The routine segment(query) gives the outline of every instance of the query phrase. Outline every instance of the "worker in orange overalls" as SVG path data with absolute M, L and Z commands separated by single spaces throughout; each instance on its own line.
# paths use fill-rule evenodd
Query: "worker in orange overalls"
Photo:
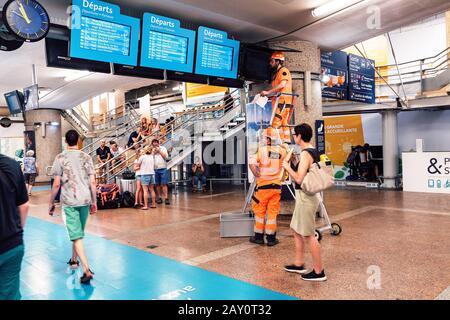
M 292 86 L 292 78 L 289 70 L 284 66 L 285 58 L 284 54 L 281 52 L 274 52 L 271 57 L 270 62 L 270 66 L 272 70 L 272 89 L 266 91 L 262 91 L 259 95 L 263 96 L 274 95 L 278 93 L 291 94 L 289 95 L 281 95 L 278 101 L 278 105 L 276 105 L 276 97 L 272 97 L 272 109 L 276 108 L 275 116 L 271 125 L 275 128 L 280 128 L 280 135 L 283 143 L 291 143 L 290 131 L 288 125 L 290 116 L 292 115 L 291 111 L 293 107 Z
M 270 127 L 264 130 L 263 136 L 266 141 L 266 145 L 260 146 L 255 157 L 249 160 L 250 169 L 256 179 L 256 187 L 255 192 L 252 198 L 252 209 L 255 215 L 255 225 L 254 229 L 255 235 L 250 238 L 250 242 L 258 244 L 264 244 L 264 233 L 266 233 L 267 246 L 273 246 L 280 242 L 276 239 L 277 223 L 277 216 L 280 210 L 281 190 L 282 178 L 280 177 L 282 169 L 282 164 L 287 154 L 285 146 L 275 145 L 276 140 L 279 140 L 279 133 L 277 129 Z

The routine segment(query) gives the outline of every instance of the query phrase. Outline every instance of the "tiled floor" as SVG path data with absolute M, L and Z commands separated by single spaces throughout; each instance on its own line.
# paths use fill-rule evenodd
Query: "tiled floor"
M 244 198 L 243 190 L 217 189 L 215 197 L 181 192 L 172 198 L 172 205 L 144 212 L 139 210 L 125 209 L 102 211 L 89 220 L 87 232 L 103 238 L 100 246 L 88 246 L 88 253 L 96 268 L 96 277 L 102 289 L 86 292 L 84 297 L 99 298 L 115 298 L 114 294 L 99 293 L 119 290 L 126 285 L 127 279 L 120 278 L 124 268 L 120 261 L 138 267 L 146 250 L 156 255 L 195 265 L 200 268 L 243 281 L 294 297 L 305 299 L 435 299 L 450 286 L 450 235 L 450 196 L 360 189 L 336 189 L 326 193 L 325 202 L 331 218 L 343 227 L 343 232 L 338 238 L 325 234 L 322 243 L 323 255 L 328 281 L 324 283 L 305 283 L 297 276 L 284 272 L 282 268 L 284 264 L 292 262 L 294 245 L 289 225 L 290 216 L 284 215 L 279 217 L 279 233 L 281 244 L 272 248 L 249 245 L 247 238 L 236 238 L 222 239 L 219 232 L 219 212 L 240 211 Z M 31 281 L 42 281 L 32 272 L 26 273 L 27 268 L 49 267 L 55 274 L 67 276 L 64 263 L 70 254 L 66 237 L 60 232 L 58 238 L 53 240 L 65 247 L 64 251 L 42 250 L 42 243 L 27 247 L 28 258 L 24 266 L 24 277 Z M 60 217 L 50 217 L 46 214 L 49 191 L 38 191 L 32 198 L 31 212 L 40 224 L 44 221 L 61 225 Z M 139 249 L 134 257 L 125 260 L 117 250 L 108 251 L 108 259 L 104 259 L 106 247 L 113 246 L 127 248 L 119 243 Z M 175 269 L 167 268 L 157 284 L 176 282 L 180 275 Z M 148 274 L 161 272 L 159 264 L 155 264 L 151 272 L 137 271 L 139 280 L 135 283 L 152 281 L 156 278 Z M 33 291 L 33 298 L 54 298 L 45 284 L 39 292 Z M 49 283 L 64 288 L 68 286 L 58 275 L 59 279 L 50 279 Z M 285 213 L 291 211 L 292 203 L 284 202 L 282 206 Z M 135 298 L 150 299 L 150 294 L 137 292 Z M 231 290 L 234 298 L 240 298 L 238 290 Z M 60 298 L 76 298 L 73 293 Z M 176 263 L 177 268 L 187 268 L 182 264 Z M 307 265 L 312 266 L 307 254 Z M 191 298 L 206 298 L 199 295 Z M 27 227 L 33 229 L 33 222 Z M 75 282 L 65 279 L 68 284 Z

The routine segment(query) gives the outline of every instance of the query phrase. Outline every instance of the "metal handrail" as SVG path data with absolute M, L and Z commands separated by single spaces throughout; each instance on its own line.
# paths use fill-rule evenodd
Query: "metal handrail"
M 119 164 L 112 168 L 108 168 L 110 163 L 118 157 L 125 155 L 129 150 L 142 150 L 144 147 L 140 141 L 127 148 L 115 158 L 112 158 L 97 168 L 98 169 L 102 169 L 107 166 L 107 171 L 98 177 L 96 178 L 100 179 L 107 178 L 114 170 L 123 164 Z M 192 117 L 187 119 L 188 120 L 183 120 L 183 116 L 189 115 L 190 113 L 186 112 L 164 126 L 165 128 L 171 124 L 176 124 L 177 120 L 181 118 L 182 120 L 181 124 L 171 130 L 164 135 L 161 136 L 160 139 L 164 137 L 165 139 L 170 134 L 172 134 L 179 129 L 184 127 L 185 124 L 189 124 L 190 122 L 195 123 L 195 121 L 199 120 L 200 110 L 197 110 Z M 235 100 L 240 102 L 240 97 L 235 99 L 222 107 L 225 109 L 229 106 L 235 104 Z M 130 167 L 129 165 L 118 172 L 114 173 L 114 177 L 120 174 Z M 150 134 L 150 136 L 158 136 L 161 132 L 161 127 L 160 129 Z M 166 141 L 163 145 L 170 141 L 167 138 Z M 218 103 L 225 100 L 226 99 L 221 99 Z M 240 104 L 235 106 L 236 107 L 240 107 Z M 138 145 L 139 149 L 135 149 Z M 219 119 L 226 115 L 224 114 Z M 230 111 L 234 109 L 233 107 Z M 124 161 L 129 161 L 128 159 Z M 235 90 L 235 92 L 239 90 Z
M 399 65 L 399 66 L 416 62 L 419 62 L 431 59 L 433 59 L 437 58 L 442 55 L 447 54 L 447 56 L 450 52 L 450 47 L 447 47 L 447 48 L 440 52 L 434 56 L 429 57 L 410 61 L 397 64 Z M 383 68 L 396 67 L 396 64 L 393 64 L 389 65 L 377 66 L 377 68 Z M 438 59 L 434 60 L 437 61 Z
M 138 142 L 127 148 L 121 153 L 117 156 L 119 157 L 122 156 L 128 152 L 130 150 L 141 150 L 145 148 L 139 140 Z M 167 135 L 172 134 L 174 130 L 175 131 L 179 129 L 185 124 L 191 122 L 191 119 L 188 119 L 188 120 L 181 123 L 176 129 L 171 129 L 173 130 L 169 133 L 165 132 L 167 133 L 162 137 L 167 137 Z M 96 169 L 101 169 L 108 166 L 115 158 L 111 158 L 111 159 L 104 163 Z M 103 178 L 108 175 L 109 175 L 110 172 L 114 170 L 114 168 L 106 172 L 98 178 Z M 152 136 L 157 136 L 160 132 L 161 134 L 161 129 L 160 129 L 149 135 Z M 136 149 L 135 149 L 138 145 L 139 147 L 140 148 Z M 196 120 L 198 119 L 194 119 L 194 121 Z M 198 115 L 195 116 L 198 117 Z
M 94 151 L 88 151 L 90 152 L 85 151 L 87 150 L 100 141 L 109 136 L 112 131 L 116 131 L 120 130 L 129 126 L 130 125 L 129 121 L 115 128 L 111 128 L 111 130 L 106 131 L 92 142 L 83 148 L 82 147 L 82 151 L 86 152 L 90 155 Z M 132 121 L 131 120 L 131 124 L 133 128 L 137 128 L 138 127 L 137 123 L 141 120 L 137 121 L 136 118 L 136 112 L 130 108 L 130 115 L 132 115 L 135 121 Z M 128 105 L 128 104 L 129 103 L 125 104 Z

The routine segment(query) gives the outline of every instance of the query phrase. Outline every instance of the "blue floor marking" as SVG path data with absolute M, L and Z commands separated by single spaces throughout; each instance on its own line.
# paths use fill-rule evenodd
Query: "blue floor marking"
M 51 191 L 49 190 L 51 190 L 51 186 L 49 185 L 46 185 L 42 186 L 35 186 L 32 188 L 32 192 Z
M 73 271 L 68 269 L 66 263 L 71 255 L 71 246 L 64 227 L 35 218 L 29 217 L 25 231 L 25 254 L 21 274 L 21 291 L 23 299 L 28 300 L 141 300 L 161 299 L 224 300 L 295 300 L 296 298 L 199 268 L 180 263 L 174 260 L 149 253 L 141 250 L 92 235 L 87 235 L 84 242 L 91 268 L 95 272 L 94 279 L 89 286 L 79 284 L 81 269 Z

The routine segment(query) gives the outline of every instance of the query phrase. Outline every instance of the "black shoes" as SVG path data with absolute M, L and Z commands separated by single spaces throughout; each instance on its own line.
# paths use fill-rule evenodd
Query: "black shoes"
M 92 274 L 88 276 L 86 273 L 83 273 L 83 275 L 80 279 L 80 282 L 83 284 L 89 284 L 90 282 L 93 278 L 94 273 L 89 269 L 89 272 Z
M 302 275 L 307 273 L 307 271 L 304 267 L 304 265 L 300 266 L 292 265 L 288 265 L 284 267 L 284 270 L 288 272 L 302 274 Z
M 163 202 L 162 198 L 158 198 L 157 200 L 157 204 L 162 204 Z
M 166 198 L 165 201 L 165 205 L 170 205 L 170 202 L 168 198 Z
M 252 243 L 262 245 L 264 245 L 264 241 L 263 234 L 257 233 L 255 233 L 255 235 L 251 237 L 250 237 L 249 241 Z
M 250 237 L 249 241 L 252 243 L 258 244 L 260 245 L 264 245 L 264 235 L 259 233 L 255 233 L 255 235 L 251 237 Z M 276 245 L 280 242 L 278 241 L 280 240 L 276 239 L 275 235 L 269 235 L 265 238 L 267 238 L 267 246 L 271 247 Z
M 325 274 L 323 269 L 322 272 L 318 274 L 313 270 L 309 273 L 304 275 L 302 275 L 302 279 L 306 281 L 311 281 L 320 282 L 328 280 Z
M 276 237 L 276 234 L 272 235 L 267 235 L 266 238 L 267 242 L 267 246 L 271 247 L 276 245 L 280 242 L 279 241 Z
M 67 263 L 70 267 L 72 269 L 76 269 L 78 268 L 80 263 L 78 262 L 80 261 L 73 261 L 71 258 Z

